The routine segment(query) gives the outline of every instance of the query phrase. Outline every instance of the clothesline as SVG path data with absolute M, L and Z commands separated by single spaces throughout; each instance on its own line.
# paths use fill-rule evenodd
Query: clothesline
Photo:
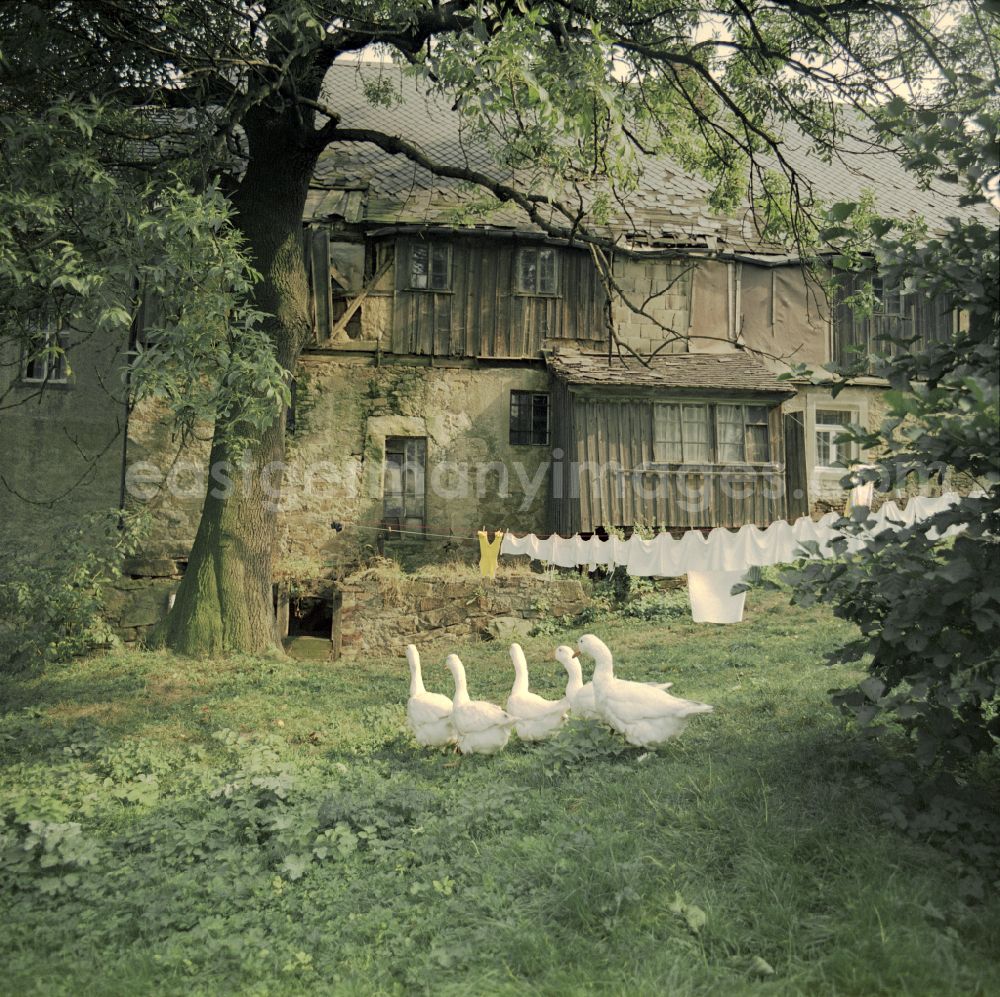
M 866 541 L 832 528 L 842 515 L 833 511 L 816 520 L 806 515 L 791 524 L 781 519 L 762 529 L 750 523 L 734 531 L 722 526 L 707 531 L 693 526 L 676 538 L 673 532 L 661 532 L 646 540 L 634 532 L 627 540 L 611 535 L 574 536 L 522 534 L 499 530 L 493 532 L 502 539 L 499 556 L 525 556 L 559 567 L 613 568 L 623 565 L 630 575 L 669 577 L 696 571 L 731 571 L 791 561 L 802 556 L 802 543 L 813 542 L 826 547 L 832 539 L 846 538 L 849 550 L 859 549 Z M 949 507 L 960 498 L 954 492 L 935 498 L 912 496 L 903 510 L 891 499 L 870 515 L 872 535 L 894 526 L 909 526 Z M 386 527 L 384 523 L 344 520 L 330 524 L 338 531 L 346 526 L 366 530 L 481 544 L 485 530 L 472 535 Z
M 531 534 L 524 537 L 505 535 L 501 548 L 501 555 L 526 556 L 562 567 L 587 566 L 591 567 L 623 565 L 631 576 L 671 577 L 697 572 L 728 572 L 792 561 L 804 555 L 803 543 L 817 543 L 822 553 L 830 554 L 829 543 L 836 539 L 846 540 L 848 550 L 859 550 L 872 537 L 889 528 L 912 525 L 948 508 L 960 499 L 954 492 L 937 498 L 913 497 L 903 511 L 892 500 L 870 515 L 868 536 L 853 536 L 833 527 L 843 517 L 832 511 L 816 522 L 807 516 L 790 523 L 780 519 L 762 530 L 754 525 L 744 526 L 734 533 L 725 528 L 715 528 L 706 536 L 693 530 L 676 539 L 670 533 L 661 533 L 647 540 L 633 534 L 628 540 L 573 537 L 568 539 L 555 536 L 543 539 Z

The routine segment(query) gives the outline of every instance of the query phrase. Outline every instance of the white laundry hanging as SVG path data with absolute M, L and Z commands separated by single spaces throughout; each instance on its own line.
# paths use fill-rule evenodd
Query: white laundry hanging
M 807 553 L 802 544 L 815 543 L 821 556 L 834 554 L 829 545 L 835 539 L 845 540 L 848 552 L 862 549 L 871 538 L 887 530 L 912 527 L 959 502 L 958 494 L 947 493 L 939 497 L 913 496 L 902 511 L 891 499 L 867 517 L 865 534 L 848 534 L 834 526 L 842 517 L 833 511 L 816 520 L 806 516 L 791 522 L 777 520 L 763 530 L 754 525 L 745 525 L 737 531 L 717 527 L 705 535 L 696 529 L 686 532 L 678 539 L 664 532 L 646 540 L 634 533 L 626 542 L 613 536 L 604 541 L 594 535 L 585 540 L 578 535 L 568 538 L 554 536 L 541 540 L 533 534 L 518 538 L 508 532 L 504 537 L 500 553 L 512 556 L 524 555 L 563 567 L 624 565 L 629 575 L 636 577 L 675 577 L 687 574 L 692 610 L 698 622 L 738 622 L 742 617 L 745 593 L 731 597 L 730 590 L 751 566 L 764 566 L 793 561 Z M 952 526 L 943 534 L 947 537 L 961 531 L 961 526 Z M 938 540 L 939 532 L 932 527 L 930 537 Z

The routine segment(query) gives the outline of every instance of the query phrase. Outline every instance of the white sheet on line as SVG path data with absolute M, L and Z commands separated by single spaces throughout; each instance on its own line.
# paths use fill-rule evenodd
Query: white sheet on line
M 828 545 L 835 538 L 847 538 L 849 551 L 864 547 L 865 537 L 846 535 L 832 526 L 841 516 L 833 511 L 817 521 L 805 516 L 791 524 L 780 519 L 762 530 L 751 524 L 733 532 L 725 528 L 715 528 L 706 535 L 694 529 L 675 539 L 670 533 L 661 533 L 647 540 L 634 533 L 626 542 L 614 537 L 604 541 L 595 536 L 563 538 L 556 535 L 542 540 L 532 533 L 521 538 L 505 532 L 500 554 L 511 556 L 527 556 L 563 567 L 624 565 L 630 575 L 664 577 L 684 575 L 691 571 L 733 571 L 791 561 L 803 555 L 802 543 L 812 541 L 819 545 L 820 553 L 831 554 Z M 954 492 L 935 498 L 917 496 L 910 499 L 904 511 L 894 502 L 888 501 L 869 517 L 869 535 L 873 536 L 887 529 L 911 526 L 946 509 L 960 498 Z M 953 526 L 947 533 L 958 532 Z

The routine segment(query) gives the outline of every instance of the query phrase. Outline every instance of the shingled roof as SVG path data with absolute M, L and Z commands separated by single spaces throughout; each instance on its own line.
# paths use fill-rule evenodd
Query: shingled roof
M 326 81 L 326 97 L 340 114 L 343 127 L 365 127 L 407 140 L 433 161 L 453 166 L 468 166 L 521 189 L 566 196 L 559 178 L 503 167 L 485 139 L 475 135 L 441 95 L 424 93 L 417 81 L 398 66 L 378 63 L 338 63 L 330 68 Z M 368 143 L 333 143 L 320 158 L 307 208 L 307 218 L 335 218 L 373 228 L 390 225 L 469 225 L 468 219 L 457 220 L 458 210 L 483 194 L 465 182 L 439 177 L 399 155 L 391 155 Z M 606 236 L 632 231 L 643 244 L 774 254 L 782 248 L 762 243 L 746 206 L 724 217 L 709 206 L 709 185 L 663 156 L 644 160 L 642 179 L 603 232 Z M 867 189 L 875 192 L 878 210 L 899 220 L 923 216 L 932 231 L 941 229 L 947 216 L 978 213 L 995 223 L 997 214 L 990 207 L 967 208 L 959 205 L 959 186 L 939 181 L 922 190 L 896 157 L 871 143 L 845 138 L 842 151 L 829 162 L 817 156 L 808 138 L 798 133 L 787 135 L 783 153 L 818 200 L 858 199 Z M 478 226 L 538 232 L 537 227 L 517 208 L 507 203 L 482 218 Z M 391 84 L 400 101 L 371 104 L 364 89 L 381 80 Z M 553 220 L 563 224 L 565 219 L 553 212 Z
M 660 355 L 652 359 L 648 367 L 633 358 L 578 352 L 561 349 L 547 358 L 549 368 L 558 379 L 570 385 L 609 388 L 619 387 L 766 394 L 774 396 L 795 394 L 796 390 L 787 382 L 778 381 L 775 374 L 752 355 L 744 351 L 714 354 L 696 353 Z

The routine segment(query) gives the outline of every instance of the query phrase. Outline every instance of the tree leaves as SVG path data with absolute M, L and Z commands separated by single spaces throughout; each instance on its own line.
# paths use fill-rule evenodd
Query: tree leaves
M 839 691 L 834 701 L 853 715 L 870 738 L 897 726 L 913 737 L 913 760 L 923 766 L 962 765 L 977 752 L 995 751 L 999 742 L 990 720 L 1000 692 L 1000 506 L 1000 264 L 995 229 L 974 218 L 948 218 L 945 230 L 931 237 L 921 222 L 899 226 L 895 219 L 880 218 L 869 205 L 856 210 L 846 202 L 832 205 L 827 216 L 843 251 L 832 260 L 836 269 L 876 275 L 888 286 L 898 286 L 914 298 L 947 299 L 965 309 L 968 321 L 950 338 L 915 350 L 912 338 L 889 341 L 882 368 L 893 389 L 883 394 L 888 414 L 874 434 L 851 427 L 848 434 L 866 448 L 877 450 L 881 491 L 930 480 L 966 490 L 980 486 L 981 496 L 965 498 L 930 522 L 893 530 L 855 554 L 842 553 L 838 561 L 811 562 L 793 576 L 797 602 L 829 601 L 839 615 L 856 623 L 867 639 L 843 646 L 835 657 L 850 662 L 870 653 L 870 676 L 853 689 Z M 949 74 L 944 88 L 956 111 L 950 114 L 910 106 L 898 97 L 883 107 L 883 127 L 904 143 L 907 166 L 919 174 L 965 170 L 971 195 L 986 177 L 997 177 L 996 136 L 1000 120 L 979 77 Z M 849 384 L 857 371 L 841 367 L 839 385 Z M 982 128 L 970 128 L 969 121 L 981 119 Z

